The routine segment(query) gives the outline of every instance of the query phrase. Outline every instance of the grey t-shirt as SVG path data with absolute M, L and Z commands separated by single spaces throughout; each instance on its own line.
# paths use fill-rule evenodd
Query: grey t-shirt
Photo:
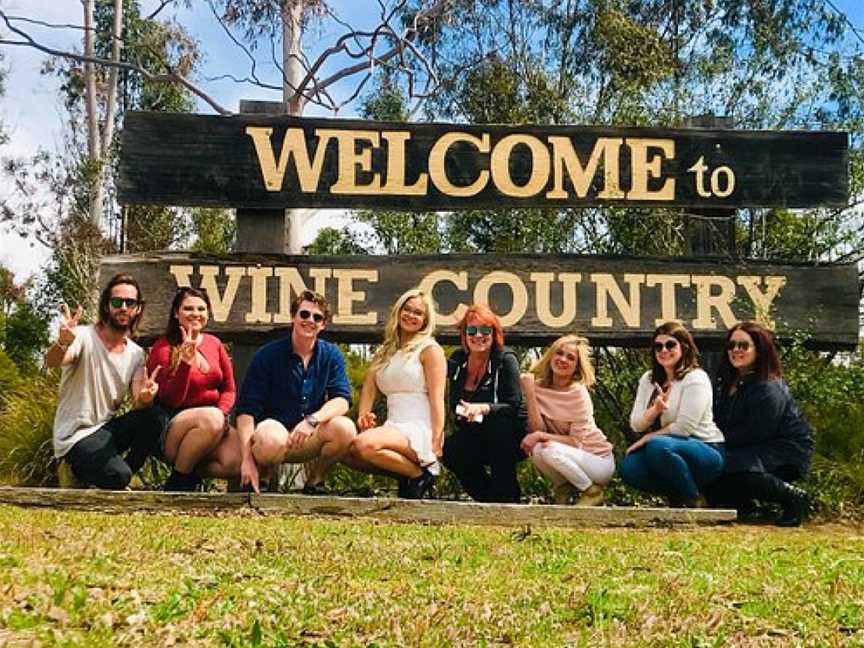
M 75 327 L 76 337 L 69 350 L 73 357 L 73 363 L 62 366 L 59 390 L 59 400 L 53 428 L 54 457 L 61 458 L 79 441 L 96 431 L 109 420 L 121 405 L 136 373 L 144 366 L 145 356 L 143 349 L 131 340 L 127 340 L 125 349 L 120 353 L 111 353 L 106 349 L 93 325 Z

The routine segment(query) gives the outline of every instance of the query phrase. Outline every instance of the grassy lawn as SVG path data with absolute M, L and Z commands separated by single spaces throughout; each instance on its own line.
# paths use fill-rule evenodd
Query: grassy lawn
M 20 509 L 2 506 L 0 510 L 0 645 L 41 645 L 410 646 L 598 646 L 864 646 L 864 535 L 852 527 L 818 527 L 794 530 L 747 526 L 673 530 L 569 530 L 436 527 L 322 519 L 244 516 L 112 515 Z

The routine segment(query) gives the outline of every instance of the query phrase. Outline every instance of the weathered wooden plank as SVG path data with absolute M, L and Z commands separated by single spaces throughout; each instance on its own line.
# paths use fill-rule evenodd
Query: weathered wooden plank
M 822 205 L 842 207 L 848 204 L 848 134 L 839 132 L 788 132 L 564 126 L 508 126 L 420 123 L 409 124 L 259 115 L 216 116 L 127 112 L 121 142 L 119 196 L 122 203 L 273 208 L 300 207 L 382 208 L 405 210 L 452 210 L 474 208 L 540 207 L 557 208 L 611 204 L 727 208 L 739 206 L 804 207 Z
M 617 507 L 585 507 L 523 504 L 495 504 L 434 500 L 413 500 L 373 498 L 314 497 L 267 495 L 252 495 L 251 504 L 258 512 L 266 514 L 315 515 L 347 517 L 369 517 L 382 520 L 434 524 L 454 524 L 519 527 L 529 526 L 582 527 L 637 527 L 728 523 L 735 521 L 737 515 L 734 510 L 718 509 L 676 509 Z
M 387 498 L 313 497 L 298 495 L 267 494 L 260 496 L 241 493 L 165 493 L 157 491 L 106 491 L 90 489 L 72 490 L 45 488 L 0 487 L 0 503 L 25 507 L 50 508 L 93 511 L 118 514 L 137 512 L 201 513 L 254 511 L 267 515 L 369 518 L 396 522 L 413 523 L 502 526 L 609 527 L 634 527 L 719 524 L 736 521 L 736 511 L 723 509 L 674 509 L 619 507 L 582 507 L 524 504 L 487 504 L 438 500 L 417 501 Z
M 139 511 L 156 512 L 162 511 L 183 512 L 198 512 L 235 511 L 249 507 L 250 497 L 248 493 L 170 493 L 159 491 L 108 491 L 96 489 L 75 489 L 0 487 L 0 503 L 31 507 L 64 508 L 115 513 Z
M 205 286 L 215 306 L 210 330 L 227 340 L 260 341 L 282 334 L 290 323 L 289 302 L 305 285 L 327 295 L 335 314 L 326 334 L 331 339 L 350 342 L 378 342 L 390 307 L 401 292 L 418 285 L 432 292 L 439 306 L 438 339 L 455 341 L 455 324 L 466 304 L 487 301 L 503 319 L 509 341 L 540 345 L 565 332 L 580 332 L 597 344 L 644 345 L 659 320 L 680 319 L 693 331 L 700 345 L 716 344 L 735 321 L 757 318 L 773 321 L 781 335 L 804 330 L 821 347 L 855 346 L 858 338 L 857 270 L 854 265 L 820 267 L 747 261 L 723 261 L 699 259 L 624 258 L 568 255 L 550 256 L 528 255 L 373 256 L 299 257 L 257 254 L 217 258 L 179 253 L 108 257 L 102 262 L 100 282 L 117 272 L 130 272 L 140 280 L 147 305 L 141 332 L 145 341 L 162 332 L 177 285 Z

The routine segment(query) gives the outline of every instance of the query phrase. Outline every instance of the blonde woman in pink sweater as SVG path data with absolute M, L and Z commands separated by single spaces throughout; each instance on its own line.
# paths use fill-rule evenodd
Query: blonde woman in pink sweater
M 554 487 L 554 504 L 567 504 L 578 491 L 577 506 L 596 506 L 603 502 L 603 486 L 609 483 L 616 469 L 611 444 L 595 423 L 592 402 L 588 389 L 596 382 L 590 358 L 587 339 L 574 335 L 566 335 L 553 342 L 529 373 L 522 376 L 522 385 L 528 412 L 528 433 L 522 442 L 522 448 L 542 474 L 550 480 Z

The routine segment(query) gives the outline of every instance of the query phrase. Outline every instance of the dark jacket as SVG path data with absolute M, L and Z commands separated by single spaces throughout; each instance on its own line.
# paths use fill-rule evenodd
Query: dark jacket
M 730 396 L 728 387 L 718 382 L 714 402 L 714 420 L 724 434 L 727 457 L 725 473 L 753 472 L 774 472 L 781 467 L 798 469 L 802 478 L 809 469 L 814 443 L 811 429 L 792 396 L 785 381 L 781 379 L 760 380 L 753 374 L 738 379 L 736 392 Z
M 497 425 L 511 423 L 520 439 L 525 435 L 525 424 L 527 420 L 527 413 L 521 389 L 519 364 L 514 352 L 506 347 L 502 351 L 493 350 L 490 355 L 490 366 L 486 376 L 481 381 L 481 387 L 491 380 L 491 410 L 489 416 L 483 421 L 483 425 Z M 467 374 L 467 352 L 460 347 L 448 358 L 448 373 L 449 405 L 450 413 L 454 412 L 460 400 L 487 402 L 479 393 L 479 387 L 475 397 L 466 398 L 462 388 Z

